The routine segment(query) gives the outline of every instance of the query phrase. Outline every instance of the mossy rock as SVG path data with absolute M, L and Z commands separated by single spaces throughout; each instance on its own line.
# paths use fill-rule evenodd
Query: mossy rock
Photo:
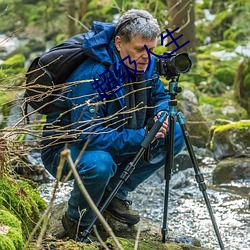
M 0 249 L 9 250 L 17 250 L 21 249 L 24 243 L 24 240 L 22 234 L 21 224 L 17 217 L 12 214 L 8 211 L 3 209 L 0 209 Z
M 171 242 L 163 243 L 159 240 L 159 241 L 148 239 L 139 239 L 138 250 L 212 250 L 204 247 L 200 247 L 188 244 Z M 73 240 L 67 241 L 63 240 L 59 240 L 48 238 L 50 239 L 44 239 L 42 246 L 47 249 L 51 249 L 70 250 L 82 250 L 80 249 L 89 250 L 100 250 L 104 249 L 100 242 L 94 242 L 90 244 L 75 242 Z M 119 237 L 118 236 L 118 240 L 124 250 L 134 250 L 135 243 L 134 239 L 127 239 Z M 115 245 L 113 239 L 110 238 L 109 237 L 105 243 L 110 250 L 114 250 L 119 249 Z M 36 247 L 34 243 L 30 245 L 31 249 L 42 249 Z
M 151 249 L 158 250 L 205 250 L 207 249 L 208 250 L 208 248 L 194 246 L 192 245 L 182 243 L 178 243 L 170 242 L 162 243 L 161 241 L 142 239 L 144 240 L 139 240 L 138 246 L 138 250 L 153 250 Z M 134 249 L 135 241 L 136 240 L 130 239 L 118 238 L 120 243 L 122 246 L 124 250 L 132 250 Z M 111 244 L 114 245 L 113 239 L 110 238 L 106 241 Z
M 216 125 L 211 128 L 210 133 L 211 137 L 209 147 L 214 153 L 214 157 L 217 159 L 221 159 L 232 156 L 237 156 L 242 155 L 250 157 L 249 152 L 247 151 L 250 146 L 250 120 L 244 120 L 242 121 L 234 122 L 224 125 Z
M 183 114 L 185 118 L 185 121 L 192 145 L 195 146 L 199 147 L 206 148 L 206 146 L 209 141 L 209 130 L 210 126 L 209 122 L 205 119 L 203 115 L 197 106 L 187 101 L 181 101 L 180 104 L 180 109 L 179 109 Z
M 29 234 L 33 229 L 36 223 L 39 219 L 41 215 L 41 211 L 46 209 L 46 204 L 44 200 L 40 196 L 36 190 L 27 181 L 23 180 L 17 180 L 6 175 L 2 173 L 0 180 L 0 206 L 4 207 L 17 217 L 21 222 L 22 229 L 24 238 L 27 238 Z
M 243 157 L 241 158 L 233 158 L 229 157 L 219 162 L 216 166 L 213 172 L 213 183 L 216 184 L 227 183 L 233 180 L 245 179 L 249 179 L 250 177 L 250 158 Z

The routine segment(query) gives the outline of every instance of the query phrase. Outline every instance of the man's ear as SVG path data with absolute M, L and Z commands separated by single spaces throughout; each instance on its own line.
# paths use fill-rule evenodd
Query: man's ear
M 120 51 L 122 42 L 120 36 L 116 36 L 115 39 L 115 45 L 117 50 Z

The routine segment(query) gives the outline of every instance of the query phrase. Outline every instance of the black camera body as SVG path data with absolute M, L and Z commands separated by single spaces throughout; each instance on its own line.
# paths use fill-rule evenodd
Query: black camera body
M 180 75 L 182 73 L 188 73 L 191 68 L 192 64 L 192 62 L 188 54 L 186 53 L 181 53 L 179 54 L 166 52 L 159 58 L 157 58 L 156 63 L 156 69 L 158 74 L 162 76 L 164 76 L 169 80 Z

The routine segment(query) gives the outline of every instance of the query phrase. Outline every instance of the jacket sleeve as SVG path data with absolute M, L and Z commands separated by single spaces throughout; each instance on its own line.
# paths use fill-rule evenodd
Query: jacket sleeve
M 115 129 L 105 126 L 107 119 L 113 119 L 105 116 L 106 110 L 105 103 L 102 103 L 98 94 L 93 89 L 92 85 L 94 74 L 90 78 L 88 74 L 89 81 L 78 84 L 73 84 L 67 91 L 67 96 L 66 101 L 71 110 L 70 112 L 71 122 L 71 130 L 75 135 L 77 139 L 76 142 L 82 148 L 86 142 L 87 144 L 87 150 L 102 150 L 115 155 L 120 155 L 136 153 L 140 147 L 140 144 L 143 140 L 146 133 L 144 129 L 139 129 L 135 130 L 129 129 Z M 87 75 L 82 74 L 80 69 L 74 74 L 81 75 L 81 80 L 87 78 Z M 100 68 L 93 68 L 92 72 L 101 72 Z M 77 80 L 77 77 L 72 76 L 68 81 Z M 85 68 L 82 72 L 86 72 Z

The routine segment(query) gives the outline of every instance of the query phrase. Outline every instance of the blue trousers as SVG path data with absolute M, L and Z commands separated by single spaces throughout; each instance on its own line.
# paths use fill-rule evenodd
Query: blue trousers
M 83 183 L 96 205 L 99 204 L 106 189 L 110 191 L 116 186 L 120 179 L 120 176 L 124 169 L 130 161 L 132 161 L 135 155 L 118 156 L 112 155 L 107 152 L 99 150 L 95 150 L 91 151 L 85 151 L 77 165 L 77 170 Z M 158 139 L 151 150 L 151 160 L 146 162 L 142 156 L 134 170 L 128 179 L 121 187 L 116 196 L 121 199 L 125 200 L 129 192 L 133 191 L 140 184 L 165 164 L 166 149 L 164 147 L 164 139 Z M 68 204 L 68 216 L 77 222 L 80 217 L 80 212 L 86 209 L 86 211 L 81 219 L 81 226 L 87 226 L 92 222 L 94 215 L 78 187 L 77 183 L 75 182 Z M 42 159 L 45 167 L 55 178 L 60 158 L 60 153 L 62 149 L 55 150 L 51 147 L 42 151 Z M 185 143 L 179 124 L 175 122 L 174 151 L 175 156 L 184 149 Z M 73 143 L 68 146 L 71 152 L 71 156 L 74 162 L 82 150 Z M 70 168 L 66 162 L 63 171 L 63 175 L 67 175 Z

